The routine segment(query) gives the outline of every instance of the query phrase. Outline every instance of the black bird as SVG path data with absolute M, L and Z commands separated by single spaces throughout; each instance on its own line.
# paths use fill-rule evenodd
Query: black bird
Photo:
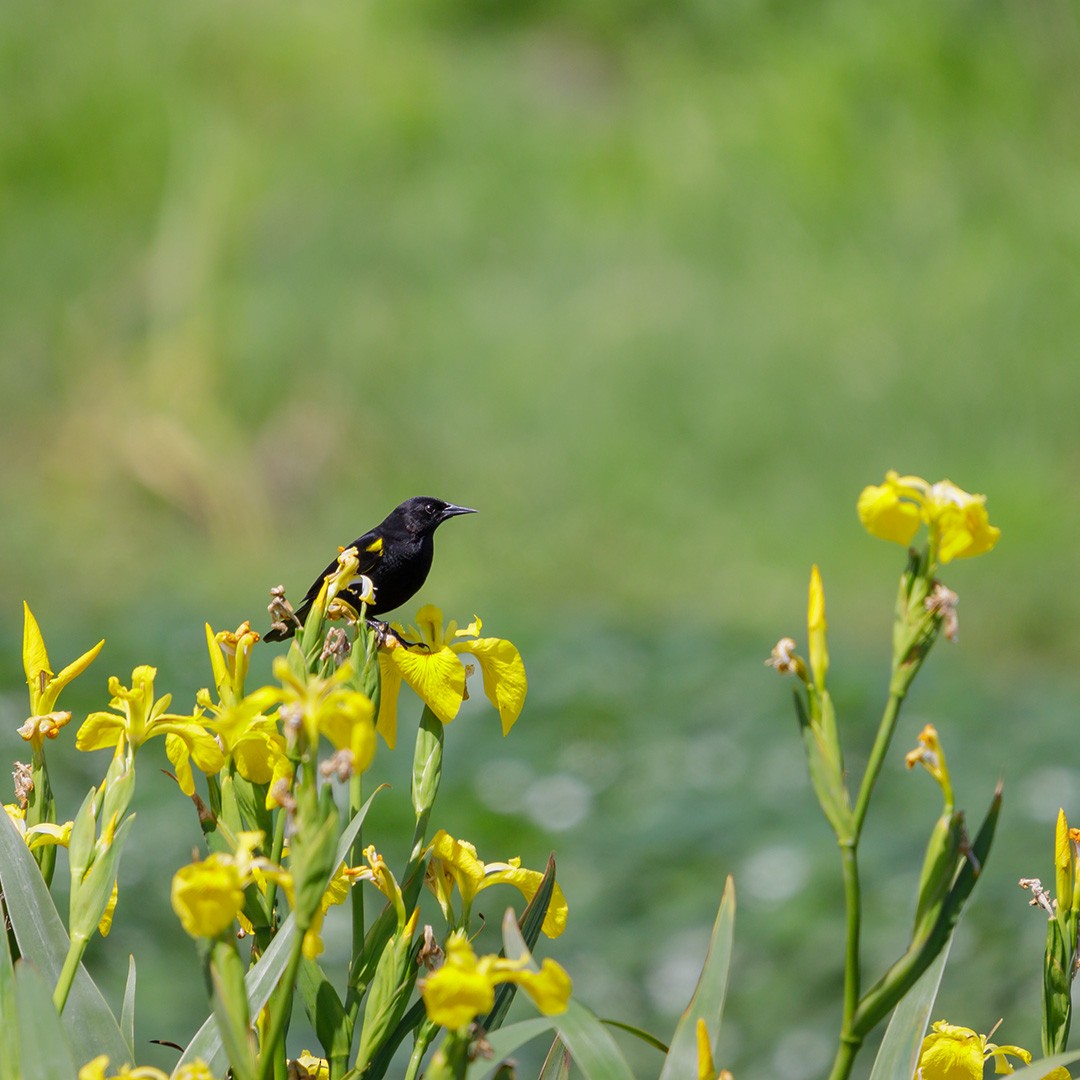
M 366 606 L 366 614 L 372 616 L 392 611 L 408 601 L 423 585 L 429 572 L 433 556 L 433 535 L 439 524 L 452 517 L 477 511 L 430 497 L 413 497 L 400 504 L 377 526 L 359 537 L 351 544 L 359 553 L 359 573 L 368 577 L 374 586 L 374 600 Z M 326 576 L 338 568 L 336 557 L 312 584 L 294 616 L 302 624 Z M 295 623 L 276 624 L 264 637 L 265 641 L 280 641 L 292 636 L 296 629 Z M 337 594 L 359 611 L 361 607 L 358 591 L 348 588 Z

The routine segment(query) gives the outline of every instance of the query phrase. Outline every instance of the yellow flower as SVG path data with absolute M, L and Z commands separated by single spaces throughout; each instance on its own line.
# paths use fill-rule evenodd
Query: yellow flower
M 260 640 L 259 634 L 251 629 L 249 621 L 244 621 L 235 632 L 222 631 L 215 634 L 209 624 L 205 624 L 206 640 L 219 701 L 224 705 L 237 703 L 243 698 L 245 681 L 253 645 Z
M 169 1080 L 168 1074 L 154 1067 L 148 1066 L 122 1066 L 116 1073 L 108 1073 L 108 1055 L 99 1055 L 82 1067 L 78 1074 L 78 1080 Z M 215 1080 L 206 1063 L 197 1057 L 193 1062 L 181 1066 L 173 1075 L 173 1080 Z
M 230 928 L 244 904 L 243 881 L 234 859 L 222 854 L 213 854 L 202 860 L 179 869 L 172 880 L 171 903 L 185 931 L 192 937 L 217 937 Z
M 133 669 L 131 689 L 123 686 L 114 675 L 109 682 L 111 712 L 92 712 L 80 728 L 76 738 L 77 749 L 88 751 L 117 746 L 125 738 L 134 752 L 151 737 L 166 736 L 166 753 L 174 768 L 181 789 L 190 797 L 194 791 L 191 760 L 205 773 L 216 773 L 223 765 L 222 751 L 213 736 L 200 724 L 201 709 L 190 715 L 167 714 L 171 694 L 154 700 L 154 681 L 157 672 L 154 667 L 142 665 Z
M 109 1072 L 108 1067 L 109 1059 L 107 1055 L 99 1055 L 83 1066 L 78 1072 L 78 1080 L 169 1080 L 168 1074 L 152 1066 L 136 1066 L 122 1065 L 117 1072 Z M 214 1080 L 203 1062 L 196 1062 L 202 1070 L 192 1071 L 193 1066 L 186 1066 L 177 1072 L 175 1080 Z
M 308 673 L 302 678 L 293 671 L 286 657 L 280 656 L 273 661 L 273 672 L 281 687 L 265 687 L 248 696 L 245 704 L 262 710 L 274 704 L 280 705 L 279 716 L 287 731 L 303 732 L 307 745 L 317 746 L 320 734 L 325 735 L 336 750 L 349 750 L 353 756 L 353 773 L 357 774 L 366 770 L 372 762 L 375 750 L 374 705 L 366 695 L 347 685 L 353 674 L 350 663 L 345 663 L 326 679 Z
M 104 644 L 104 639 L 54 676 L 40 629 L 28 605 L 24 600 L 23 664 L 29 690 L 31 718 L 19 729 L 19 734 L 33 745 L 34 751 L 41 751 L 44 738 L 56 738 L 60 728 L 70 721 L 70 712 L 55 711 L 56 700 L 64 687 L 85 670 L 96 657 Z
M 984 495 L 972 495 L 946 480 L 931 484 L 918 476 L 900 476 L 894 471 L 888 471 L 883 485 L 865 487 L 858 500 L 857 509 L 861 522 L 872 535 L 908 546 L 921 522 L 928 527 L 932 563 L 946 564 L 955 558 L 972 557 L 992 550 L 1000 536 L 1000 530 L 989 524 Z
M 195 1058 L 192 1062 L 182 1065 L 174 1072 L 172 1080 L 217 1080 L 206 1063 L 200 1058 Z
M 370 845 L 362 852 L 368 866 L 347 868 L 343 872 L 350 881 L 369 881 L 390 900 L 395 909 L 399 930 L 405 926 L 407 919 L 406 907 L 400 886 L 385 860 L 377 851 L 374 845 Z
M 699 1018 L 696 1025 L 698 1060 L 698 1080 L 722 1080 L 725 1076 L 730 1078 L 731 1074 L 726 1071 L 718 1071 L 714 1061 L 706 1020 Z
M 291 905 L 293 881 L 290 875 L 264 857 L 254 854 L 265 838 L 261 831 L 242 831 L 236 835 L 236 849 L 233 854 L 216 853 L 182 868 L 174 875 L 171 892 L 172 905 L 185 930 L 193 937 L 215 937 L 225 932 L 240 913 L 244 902 L 243 890 L 252 883 L 263 889 L 268 879 L 284 887 Z
M 982 1080 L 984 1063 L 993 1060 L 997 1072 L 1014 1072 L 1008 1057 L 1016 1057 L 1026 1064 L 1031 1062 L 1031 1053 L 1017 1046 L 999 1046 L 989 1042 L 989 1036 L 978 1034 L 971 1029 L 949 1024 L 945 1020 L 933 1023 L 933 1031 L 923 1039 L 916 1076 L 924 1080 Z M 1061 1080 L 1061 1073 L 1050 1073 L 1054 1080 Z
M 953 791 L 942 745 L 935 727 L 927 723 L 919 734 L 917 747 L 905 754 L 905 764 L 908 769 L 912 769 L 918 764 L 922 764 L 941 786 L 947 806 L 951 809 L 953 805 Z
M 538 972 L 525 968 L 526 960 L 514 961 L 490 955 L 477 958 L 463 931 L 454 931 L 446 941 L 446 959 L 443 965 L 424 980 L 421 991 L 428 1016 L 433 1022 L 452 1030 L 466 1027 L 476 1016 L 486 1013 L 494 1006 L 494 986 L 506 982 L 516 983 L 529 995 L 543 1014 L 550 1015 L 565 1011 L 572 987 L 570 977 L 561 966 L 549 958 L 545 958 Z
M 474 657 L 481 669 L 485 695 L 499 711 L 503 734 L 507 734 L 520 715 L 527 691 L 527 679 L 520 653 L 512 643 L 503 639 L 478 637 L 483 625 L 478 617 L 462 631 L 453 620 L 444 627 L 441 609 L 427 604 L 417 613 L 417 627 L 404 628 L 397 623 L 394 628 L 407 640 L 419 640 L 419 645 L 410 648 L 391 636 L 379 651 L 381 694 L 377 726 L 390 748 L 396 744 L 397 700 L 402 682 L 407 683 L 444 725 L 455 718 L 466 695 L 466 677 L 470 671 L 459 658 L 463 652 Z
M 478 859 L 475 847 L 467 841 L 456 840 L 444 830 L 439 830 L 429 847 L 432 856 L 427 875 L 427 882 L 439 901 L 448 921 L 453 922 L 449 896 L 455 883 L 462 898 L 462 922 L 466 921 L 476 894 L 493 885 L 504 883 L 514 886 L 530 901 L 537 891 L 543 876 L 541 872 L 522 868 L 518 857 L 509 861 L 485 864 Z M 556 882 L 542 928 L 547 937 L 558 937 L 566 927 L 568 907 L 562 888 Z
M 299 1077 L 303 1080 L 329 1080 L 330 1075 L 329 1064 L 325 1059 L 315 1057 L 309 1050 L 304 1049 L 294 1063 L 304 1071 L 299 1072 Z
M 211 703 L 207 691 L 200 691 L 196 702 L 215 713 L 213 719 L 206 720 L 206 727 L 216 734 L 226 761 L 232 761 L 240 775 L 254 784 L 267 785 L 272 789 L 279 779 L 291 780 L 293 769 L 286 753 L 286 743 L 278 729 L 276 721 L 264 715 L 257 702 L 252 702 L 250 698 L 219 708 Z M 274 805 L 268 792 L 267 801 L 268 810 Z
M 74 822 L 69 821 L 61 825 L 45 822 L 27 827 L 25 823 L 25 810 L 15 804 L 4 804 L 4 809 L 30 850 L 49 845 L 68 847 Z

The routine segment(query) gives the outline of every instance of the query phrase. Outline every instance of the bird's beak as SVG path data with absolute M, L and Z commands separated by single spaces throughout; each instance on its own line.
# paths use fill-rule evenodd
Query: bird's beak
M 477 510 L 453 504 L 447 504 L 440 514 L 440 522 L 451 517 L 466 514 L 470 514 L 478 512 Z

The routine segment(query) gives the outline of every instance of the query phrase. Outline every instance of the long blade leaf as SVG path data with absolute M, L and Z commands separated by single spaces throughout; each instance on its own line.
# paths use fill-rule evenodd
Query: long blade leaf
M 14 971 L 4 913 L 3 898 L 0 894 L 0 1017 L 10 1017 L 15 1015 L 15 984 Z M 0 1080 L 21 1080 L 21 1072 L 19 1066 L 19 1036 L 17 1024 L 0 1022 Z
M 71 1045 L 52 1002 L 51 989 L 36 968 L 24 961 L 20 961 L 15 969 L 16 992 L 16 1016 L 22 1053 L 22 1080 L 67 1080 L 76 1076 L 76 1065 Z M 91 1060 L 96 1054 L 88 1053 L 85 1060 Z M 87 1054 L 85 1047 L 80 1047 L 80 1054 Z
M 134 955 L 129 955 L 129 966 L 121 1014 L 121 1029 L 131 1053 L 131 1062 L 135 1063 L 134 1048 L 134 1037 L 136 976 L 136 965 Z
M 571 998 L 565 1011 L 550 1018 L 572 1055 L 575 1062 L 589 1080 L 633 1080 L 633 1075 L 608 1029 L 599 1018 L 588 1009 Z M 502 926 L 505 956 L 510 959 L 526 961 L 531 970 L 539 970 L 523 938 L 513 911 L 509 909 L 503 919 Z
M 734 880 L 729 876 L 726 881 L 722 899 L 714 925 L 708 951 L 698 983 L 691 1000 L 679 1021 L 661 1075 L 661 1080 L 673 1080 L 696 1076 L 698 1068 L 697 1027 L 698 1019 L 704 1019 L 715 1051 L 726 993 L 733 941 L 735 908 Z
M 491 1057 L 479 1057 L 469 1064 L 466 1074 L 467 1080 L 490 1080 L 504 1061 L 527 1043 L 552 1029 L 554 1020 L 549 1017 L 537 1017 L 513 1023 L 492 1033 L 486 1040 L 492 1051 Z
M 951 937 L 937 957 L 895 1009 L 886 1030 L 871 1073 L 870 1080 L 910 1080 L 914 1075 L 921 1044 L 938 991 L 952 942 Z
M 1022 1068 L 1018 1069 L 1012 1074 L 1015 1080 L 1043 1080 L 1053 1069 L 1063 1066 L 1069 1066 L 1080 1059 L 1080 1050 L 1074 1050 L 1042 1059 Z
M 7 815 L 0 816 L 0 886 L 21 956 L 35 967 L 46 983 L 55 986 L 69 947 L 68 935 L 35 860 Z M 106 1053 L 114 1066 L 129 1063 L 127 1044 L 109 1006 L 86 970 L 80 965 L 63 1012 L 63 1025 L 71 1041 L 89 1058 Z

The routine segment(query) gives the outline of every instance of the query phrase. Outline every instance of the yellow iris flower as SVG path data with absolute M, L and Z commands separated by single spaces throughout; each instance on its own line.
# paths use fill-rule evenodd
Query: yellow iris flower
M 901 476 L 894 471 L 888 471 L 884 484 L 867 486 L 859 496 L 857 508 L 860 521 L 873 536 L 909 546 L 921 523 L 928 527 L 932 563 L 946 564 L 955 558 L 973 557 L 991 550 L 1000 538 L 1000 530 L 989 524 L 984 495 L 972 495 L 945 479 L 933 484 L 917 476 Z
M 488 1012 L 494 1006 L 494 987 L 503 982 L 516 982 L 530 997 L 543 1014 L 550 1015 L 565 1011 L 572 989 L 571 978 L 561 966 L 549 958 L 545 958 L 538 972 L 526 969 L 526 960 L 514 961 L 493 955 L 477 957 L 463 932 L 455 930 L 446 941 L 446 962 L 424 980 L 421 991 L 428 1017 L 435 1023 L 452 1030 L 464 1028 L 477 1016 Z
M 945 1021 L 934 1022 L 932 1032 L 923 1039 L 916 1075 L 925 1080 L 982 1080 L 985 1062 L 993 1060 L 997 1072 L 1013 1072 L 1012 1064 L 1007 1060 L 1011 1055 L 1026 1064 L 1031 1062 L 1031 1053 L 1017 1046 L 999 1046 L 988 1041 L 990 1036 L 978 1034 L 971 1029 L 950 1024 Z M 1067 1080 L 1069 1073 L 1062 1068 L 1048 1074 L 1047 1080 Z
M 479 638 L 482 624 L 478 617 L 461 631 L 454 620 L 444 626 L 441 609 L 427 604 L 418 612 L 416 627 L 393 626 L 407 640 L 419 640 L 419 645 L 410 648 L 391 636 L 379 651 L 381 694 L 377 728 L 392 749 L 396 742 L 398 695 L 403 682 L 410 686 L 444 725 L 454 720 L 466 695 L 466 677 L 469 672 L 460 658 L 460 654 L 469 654 L 477 661 L 482 673 L 484 693 L 499 712 L 504 736 L 508 733 L 522 711 L 527 689 L 527 678 L 520 653 L 511 642 L 497 638 Z
M 345 663 L 326 679 L 310 674 L 300 677 L 291 668 L 286 657 L 280 656 L 273 661 L 273 675 L 282 683 L 280 687 L 264 687 L 245 698 L 245 705 L 260 710 L 279 704 L 279 715 L 284 727 L 302 731 L 309 746 L 316 746 L 322 733 L 337 750 L 350 750 L 353 757 L 353 772 L 358 774 L 370 767 L 375 751 L 374 705 L 368 697 L 347 685 L 352 676 L 351 664 Z
M 261 885 L 266 879 L 274 880 L 289 892 L 292 887 L 291 877 L 267 859 L 253 854 L 264 838 L 260 831 L 238 833 L 236 853 L 232 854 L 217 853 L 181 868 L 174 876 L 171 889 L 171 904 L 186 932 L 193 937 L 216 938 L 229 930 L 244 905 L 244 889 L 254 881 Z
M 28 605 L 24 600 L 23 664 L 30 698 L 30 718 L 18 729 L 21 736 L 32 744 L 34 750 L 40 752 L 45 738 L 56 738 L 60 729 L 70 721 L 71 712 L 60 712 L 55 709 L 57 698 L 64 687 L 85 670 L 97 656 L 104 644 L 103 639 L 56 675 L 52 671 L 40 628 Z
M 543 876 L 541 872 L 522 868 L 517 857 L 507 862 L 485 863 L 478 859 L 475 847 L 469 842 L 455 839 L 444 830 L 439 830 L 429 847 L 431 855 L 426 881 L 434 893 L 448 921 L 454 923 L 451 901 L 451 890 L 455 884 L 462 898 L 462 921 L 466 921 L 476 894 L 490 886 L 505 883 L 516 887 L 529 902 L 537 891 Z M 546 936 L 554 939 L 565 930 L 569 907 L 562 889 L 556 882 L 542 928 Z
M 16 804 L 4 804 L 4 809 L 31 852 L 39 847 L 52 845 L 68 847 L 73 826 L 72 820 L 61 826 L 53 823 L 41 823 L 27 827 L 25 820 L 26 811 Z
M 169 1080 L 168 1074 L 152 1066 L 122 1066 L 116 1071 L 111 1071 L 108 1066 L 109 1058 L 105 1055 L 99 1055 L 83 1066 L 78 1072 L 78 1080 Z M 180 1067 L 173 1075 L 173 1080 L 216 1080 L 207 1065 L 200 1058 Z
M 196 710 L 191 716 L 166 713 L 171 700 L 169 693 L 155 700 L 154 691 L 156 668 L 141 664 L 132 671 L 132 688 L 124 687 L 115 676 L 109 678 L 110 708 L 115 711 L 98 711 L 90 714 L 77 732 L 76 745 L 79 750 L 89 751 L 116 746 L 125 738 L 134 752 L 151 737 L 166 736 L 166 753 L 174 767 L 179 785 L 189 797 L 195 792 L 191 764 L 192 760 L 205 773 L 216 773 L 222 768 L 224 758 L 218 743 L 200 722 L 201 710 Z

